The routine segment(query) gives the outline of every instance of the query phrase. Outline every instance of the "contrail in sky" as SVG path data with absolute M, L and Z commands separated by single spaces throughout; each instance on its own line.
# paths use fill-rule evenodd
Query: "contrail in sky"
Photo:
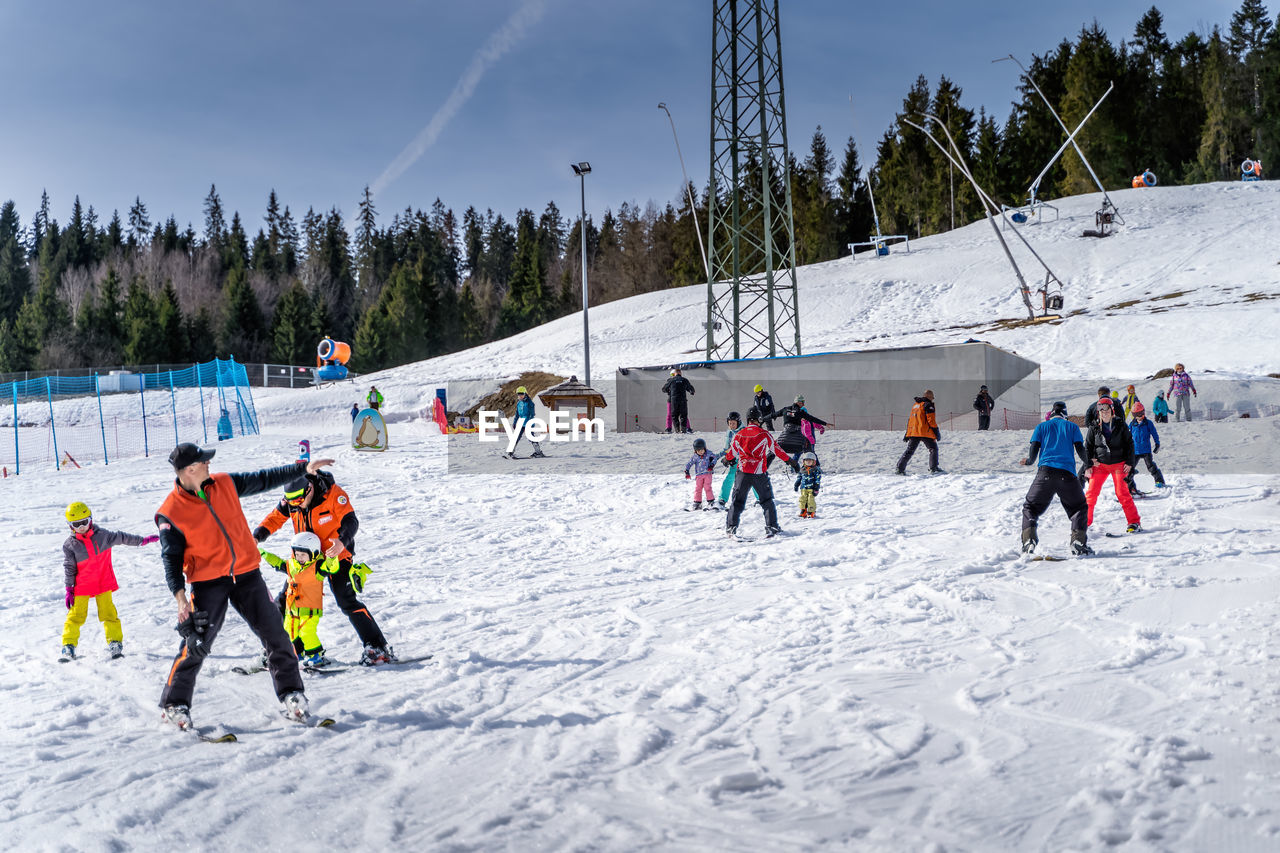
M 445 102 L 432 117 L 429 122 L 372 184 L 371 192 L 375 196 L 403 174 L 431 147 L 448 124 L 471 97 L 484 74 L 507 52 L 518 43 L 541 18 L 546 8 L 546 0 L 529 0 L 519 7 L 476 53 Z

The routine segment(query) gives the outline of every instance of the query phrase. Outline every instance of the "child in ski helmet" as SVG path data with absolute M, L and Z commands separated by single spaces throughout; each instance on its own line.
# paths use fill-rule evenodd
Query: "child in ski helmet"
M 714 467 L 718 457 L 713 453 L 708 451 L 705 439 L 697 438 L 693 443 L 693 455 L 686 464 L 685 471 L 686 479 L 695 479 L 693 510 L 701 510 L 704 493 L 708 509 L 715 509 L 715 500 L 712 490 L 712 483 Z M 696 476 L 691 476 L 691 468 Z
M 67 505 L 64 515 L 72 534 L 63 543 L 65 596 L 64 603 L 68 611 L 62 637 L 61 661 L 75 659 L 80 630 L 87 618 L 89 599 L 95 600 L 99 620 L 103 623 L 109 652 L 112 658 L 123 657 L 122 628 L 111 594 L 119 588 L 113 569 L 111 551 L 115 545 L 139 546 L 156 542 L 159 537 L 155 535 L 144 536 L 108 530 L 95 525 L 89 507 L 80 500 Z
M 794 490 L 799 492 L 800 509 L 799 518 L 816 518 L 816 497 L 821 487 L 821 471 L 816 454 L 812 451 L 806 451 L 800 457 L 800 470 L 795 481 Z
M 1168 423 L 1169 408 L 1164 391 L 1157 391 L 1155 400 L 1153 402 L 1152 408 L 1153 420 L 1157 423 Z
M 260 547 L 259 552 L 269 565 L 288 576 L 286 595 L 285 626 L 297 654 L 304 667 L 315 668 L 329 663 L 317 633 L 318 624 L 323 611 L 324 582 L 321 577 L 334 574 L 341 569 L 337 555 L 342 551 L 341 543 L 336 542 L 329 548 L 332 553 L 322 552 L 321 539 L 312 531 L 301 531 L 292 536 L 290 558 L 282 558 Z

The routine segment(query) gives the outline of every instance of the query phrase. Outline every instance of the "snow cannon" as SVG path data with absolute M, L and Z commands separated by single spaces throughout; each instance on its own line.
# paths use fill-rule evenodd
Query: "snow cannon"
M 317 348 L 317 356 L 318 366 L 316 372 L 317 381 L 341 381 L 347 377 L 348 370 L 345 363 L 349 360 L 351 353 L 349 344 L 342 342 L 338 342 L 326 337 L 320 343 Z
M 1136 188 L 1153 187 L 1157 185 L 1157 177 L 1152 171 L 1148 169 L 1141 174 L 1132 178 L 1131 187 Z
M 1247 182 L 1259 181 L 1261 179 L 1262 165 L 1259 160 L 1245 159 L 1241 165 L 1241 180 Z

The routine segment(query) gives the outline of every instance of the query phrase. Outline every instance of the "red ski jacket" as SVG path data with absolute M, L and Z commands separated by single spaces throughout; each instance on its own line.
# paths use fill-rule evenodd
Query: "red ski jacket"
M 737 460 L 739 472 L 745 474 L 756 474 L 766 472 L 766 456 L 771 453 L 784 461 L 790 461 L 791 457 L 779 447 L 772 435 L 756 424 L 750 423 L 735 435 L 723 459 L 729 464 Z

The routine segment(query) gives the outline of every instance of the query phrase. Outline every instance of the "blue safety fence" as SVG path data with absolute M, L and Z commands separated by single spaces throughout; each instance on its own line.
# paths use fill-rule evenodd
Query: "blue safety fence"
M 107 464 L 138 456 L 167 455 L 176 443 L 189 441 L 202 444 L 261 432 L 245 367 L 233 359 L 217 359 L 181 369 L 150 373 L 135 373 L 119 371 L 84 377 L 51 376 L 0 384 L 0 464 L 6 475 L 49 465 Z

